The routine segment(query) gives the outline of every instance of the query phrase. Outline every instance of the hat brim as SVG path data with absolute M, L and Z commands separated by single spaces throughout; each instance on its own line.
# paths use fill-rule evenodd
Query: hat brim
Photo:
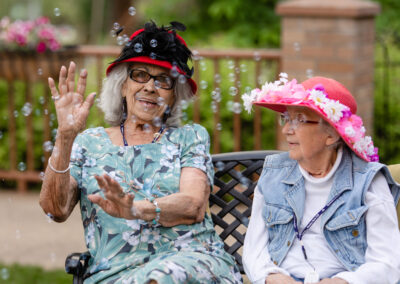
M 317 108 L 312 107 L 312 106 L 300 103 L 293 104 L 289 103 L 272 103 L 260 102 L 256 102 L 252 104 L 263 107 L 268 108 L 276 112 L 282 113 L 286 111 L 287 110 L 287 106 L 300 107 L 305 107 L 315 112 L 316 113 L 323 119 L 333 127 L 342 139 L 351 150 L 359 157 L 365 161 L 369 162 L 371 162 L 353 149 L 353 145 L 344 138 L 340 133 L 337 128 L 335 124 L 325 117 L 323 113 Z
M 173 66 L 170 62 L 166 61 L 159 60 L 153 59 L 147 56 L 140 56 L 138 57 L 134 57 L 124 60 L 117 62 L 115 62 L 109 65 L 106 71 L 106 75 L 108 76 L 108 75 L 115 66 L 121 63 L 133 62 L 144 63 L 153 65 L 165 68 L 171 70 Z M 191 78 L 186 79 L 188 80 L 190 86 L 193 93 L 194 94 L 196 94 L 197 90 L 197 85 L 193 79 Z M 180 68 L 177 68 L 177 71 L 181 74 L 185 75 L 185 71 L 184 73 Z

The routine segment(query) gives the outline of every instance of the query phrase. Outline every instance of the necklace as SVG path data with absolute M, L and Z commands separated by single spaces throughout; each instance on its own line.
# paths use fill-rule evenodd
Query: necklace
M 164 124 L 157 133 L 154 133 L 153 139 L 151 143 L 155 143 L 158 140 L 165 128 Z M 124 144 L 124 146 L 128 146 L 127 140 L 126 140 L 124 132 L 124 123 L 123 121 L 120 125 L 120 129 L 122 136 Z

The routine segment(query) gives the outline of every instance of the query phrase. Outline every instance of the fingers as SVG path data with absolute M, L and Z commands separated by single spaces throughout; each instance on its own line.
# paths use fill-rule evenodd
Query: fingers
M 61 95 L 67 94 L 68 90 L 66 83 L 66 78 L 67 70 L 65 66 L 62 66 L 60 70 L 59 77 L 59 90 Z
M 77 87 L 77 92 L 81 95 L 83 96 L 86 88 L 87 77 L 87 73 L 86 69 L 83 69 L 80 73 L 80 74 Z
M 107 205 L 107 200 L 103 199 L 101 196 L 94 194 L 90 194 L 89 196 L 88 194 L 88 199 L 92 202 L 99 205 L 100 207 L 105 208 Z
M 88 95 L 83 104 L 84 108 L 86 108 L 88 111 L 93 105 L 96 97 L 96 93 L 92 93 Z
M 100 188 L 102 188 L 104 191 L 105 196 L 108 198 L 114 199 L 114 200 L 123 198 L 125 195 L 123 191 L 118 182 L 113 179 L 106 174 L 102 175 L 104 176 L 95 176 Z
M 75 73 L 76 65 L 75 63 L 71 61 L 68 69 L 67 82 L 66 80 L 67 84 L 68 92 L 74 92 L 75 84 Z
M 53 99 L 55 100 L 59 98 L 60 97 L 55 85 L 54 79 L 49 77 L 48 79 L 48 83 L 52 96 Z

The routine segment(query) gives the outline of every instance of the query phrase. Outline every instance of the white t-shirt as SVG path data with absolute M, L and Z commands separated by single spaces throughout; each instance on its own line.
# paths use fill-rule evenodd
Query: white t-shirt
M 367 240 L 368 246 L 365 257 L 366 262 L 353 272 L 348 272 L 331 250 L 324 237 L 321 229 L 320 218 L 306 232 L 303 237 L 303 241 L 309 261 L 316 269 L 321 279 L 334 275 L 343 279 L 352 284 L 374 284 L 397 283 L 400 279 L 400 235 L 394 202 L 385 178 L 382 173 L 378 173 L 373 180 L 366 194 L 366 204 L 368 208 L 366 215 Z M 304 278 L 307 272 L 312 270 L 311 266 L 305 261 L 299 242 L 296 238 L 287 255 L 279 267 L 272 263 L 268 250 L 268 231 L 262 216 L 262 209 L 265 202 L 260 191 L 256 187 L 254 196 L 252 212 L 243 248 L 243 260 L 244 270 L 252 283 L 265 283 L 265 278 L 271 273 L 279 273 Z M 305 189 L 306 193 L 304 213 L 299 230 L 302 231 L 311 219 L 326 203 L 333 181 L 333 175 L 341 161 L 342 151 L 338 151 L 338 156 L 334 165 L 330 172 L 324 178 L 315 178 L 299 167 L 305 179 Z

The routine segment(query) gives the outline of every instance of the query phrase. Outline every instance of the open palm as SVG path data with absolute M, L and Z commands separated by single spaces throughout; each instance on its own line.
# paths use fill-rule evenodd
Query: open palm
M 75 74 L 76 66 L 74 62 L 71 62 L 67 71 L 66 67 L 62 65 L 60 72 L 58 90 L 53 79 L 49 78 L 48 82 L 55 105 L 57 116 L 59 133 L 63 133 L 65 135 L 70 135 L 75 136 L 85 128 L 86 122 L 90 109 L 94 102 L 95 93 L 91 93 L 84 101 L 84 93 L 86 89 L 87 70 L 82 70 L 80 74 L 77 86 L 75 91 Z

